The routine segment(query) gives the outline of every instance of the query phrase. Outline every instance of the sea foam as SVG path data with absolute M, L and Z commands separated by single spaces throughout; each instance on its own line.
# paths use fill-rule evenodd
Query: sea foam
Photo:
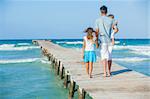
M 130 50 L 131 53 L 133 53 L 137 54 L 142 55 L 150 56 L 150 46 L 125 46 L 115 45 L 113 49 L 116 50 Z
M 17 45 L 21 46 L 24 45 L 22 46 L 27 45 L 32 45 L 29 43 L 19 43 Z
M 24 63 L 33 62 L 39 60 L 41 58 L 29 58 L 25 59 L 14 59 L 4 60 L 0 60 L 0 64 L 15 63 Z
M 1 45 L 0 46 L 0 51 L 9 51 L 16 50 L 20 51 L 25 50 L 34 49 L 41 48 L 38 46 L 22 46 L 16 47 L 15 44 L 3 44 Z
M 1 43 L 0 48 L 7 48 L 14 47 L 16 45 L 14 44 L 2 44 Z
M 0 60 L 0 64 L 4 64 L 15 63 L 27 63 L 36 62 L 40 62 L 46 64 L 51 64 L 50 60 L 49 62 L 47 58 L 27 58 L 25 59 L 12 59 L 4 60 Z
M 55 43 L 60 44 L 64 44 L 62 43 L 67 44 L 83 44 L 83 42 L 81 41 L 77 41 L 67 42 L 63 41 L 59 41 Z
M 51 61 L 49 61 L 46 59 L 40 59 L 40 62 L 46 64 L 51 64 Z
M 136 57 L 126 57 L 124 58 L 113 58 L 114 61 L 121 61 L 125 62 L 123 61 L 128 62 L 138 62 L 145 61 L 149 61 L 150 59 L 146 58 Z

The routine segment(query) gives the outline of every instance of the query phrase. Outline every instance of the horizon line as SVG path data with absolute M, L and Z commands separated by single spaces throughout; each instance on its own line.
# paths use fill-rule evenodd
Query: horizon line
M 36 38 L 38 39 L 34 38 L 28 38 L 30 39 L 23 38 L 25 39 L 21 38 L 16 38 L 18 39 L 0 39 L 1 40 L 67 40 L 65 39 L 69 40 L 74 39 L 78 40 L 82 40 L 82 38 L 62 38 L 64 39 L 56 38 Z M 123 39 L 140 39 L 138 40 L 142 39 L 140 40 L 145 39 L 150 39 L 150 38 L 116 38 L 116 40 Z

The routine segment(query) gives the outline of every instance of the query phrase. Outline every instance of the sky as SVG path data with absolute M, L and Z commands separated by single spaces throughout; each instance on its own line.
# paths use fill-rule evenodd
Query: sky
M 108 7 L 108 13 L 111 13 L 115 15 L 115 19 L 118 20 L 118 25 L 119 31 L 117 35 L 116 33 L 116 38 L 124 38 L 122 39 L 133 38 L 135 39 L 140 38 L 150 38 L 150 0 L 0 0 L 0 39 L 74 39 L 79 39 L 83 38 L 84 33 L 82 32 L 89 26 L 94 28 L 95 20 L 100 17 L 100 12 L 99 10 L 100 6 L 105 5 Z
M 148 2 L 148 36 L 150 39 L 150 0 Z

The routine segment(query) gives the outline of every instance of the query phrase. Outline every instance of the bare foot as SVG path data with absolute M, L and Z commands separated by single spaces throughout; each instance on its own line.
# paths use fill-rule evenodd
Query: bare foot
M 90 77 L 91 78 L 93 78 L 91 74 Z
M 105 74 L 104 72 L 103 77 L 107 77 L 106 72 Z
M 111 76 L 111 72 L 108 72 L 107 76 L 110 77 Z
M 107 73 L 107 77 L 110 77 L 111 76 L 110 72 L 108 75 Z

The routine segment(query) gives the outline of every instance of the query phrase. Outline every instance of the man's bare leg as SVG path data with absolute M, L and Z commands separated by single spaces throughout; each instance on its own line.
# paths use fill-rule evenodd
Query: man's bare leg
M 107 76 L 106 72 L 107 66 L 107 60 L 105 58 L 103 61 L 102 59 L 103 69 L 104 75 L 102 76 L 106 77 Z
M 111 74 L 111 70 L 112 60 L 108 60 L 108 76 L 112 75 Z

